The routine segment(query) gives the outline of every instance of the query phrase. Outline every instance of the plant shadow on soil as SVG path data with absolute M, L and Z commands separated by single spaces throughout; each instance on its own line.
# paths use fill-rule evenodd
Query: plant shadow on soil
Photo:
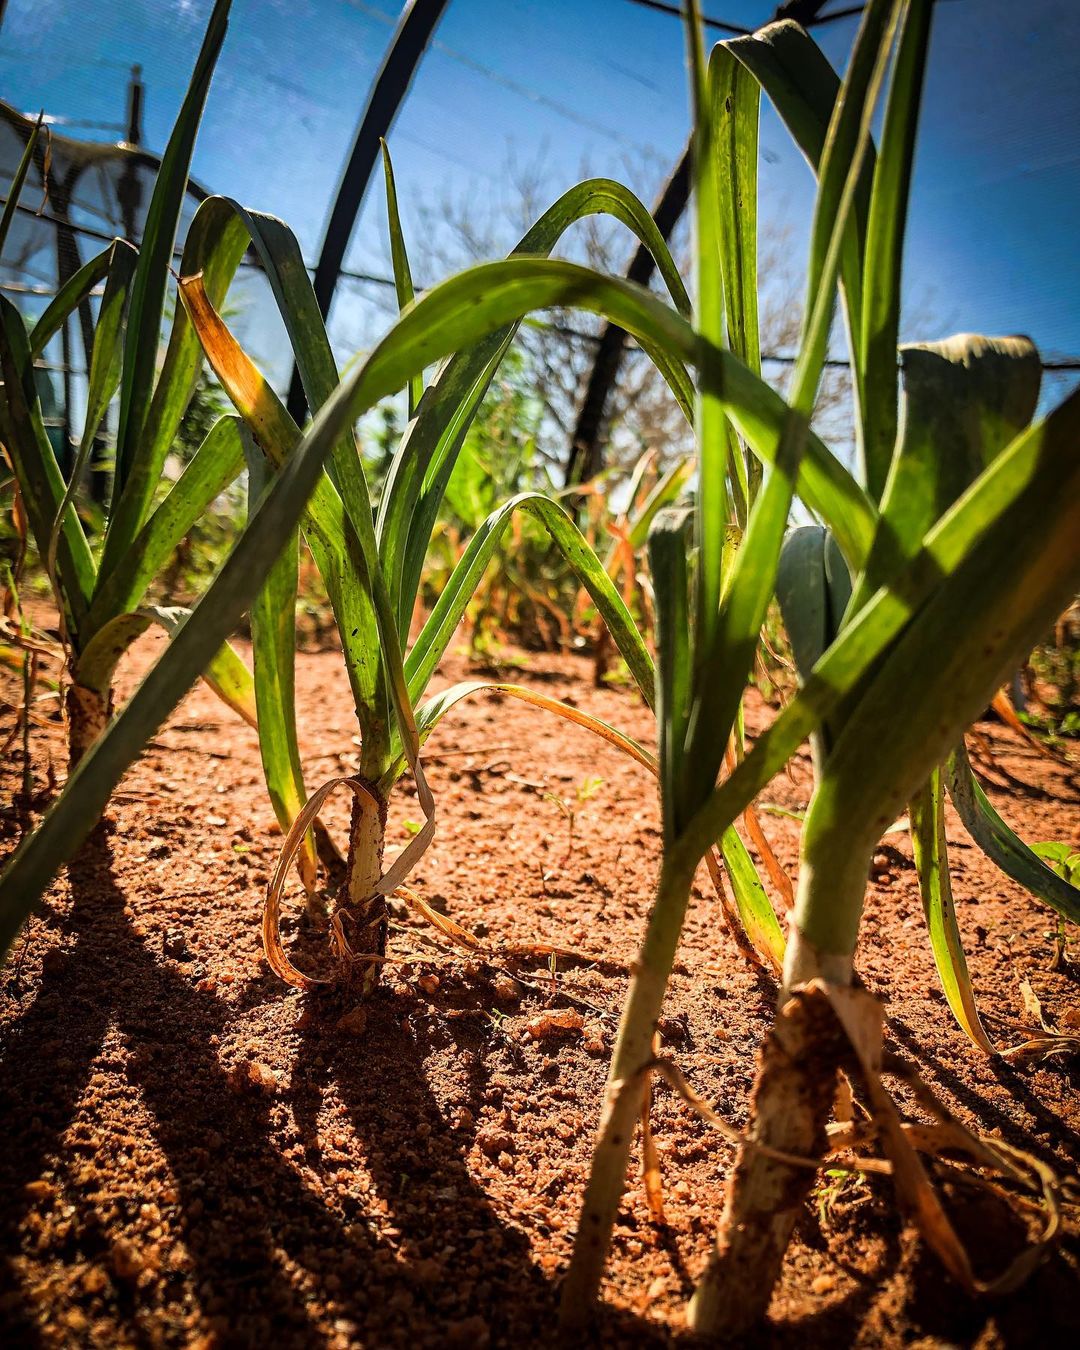
M 937 1080 L 959 1101 L 981 1120 L 1000 1118 L 982 1094 L 968 1085 L 943 1056 L 929 1049 L 915 1037 L 900 1018 L 894 1014 L 889 1017 L 888 1029 L 918 1066 L 924 1078 Z M 1055 1136 L 1059 1144 L 1065 1147 L 1075 1156 L 1080 1157 L 1080 1133 L 1058 1115 L 1047 1109 L 1028 1085 L 1022 1070 L 1003 1059 L 986 1059 L 986 1066 L 1010 1096 L 1032 1116 L 1039 1129 Z M 1002 1121 L 1003 1132 L 1019 1147 L 1031 1147 L 1030 1135 L 1022 1129 L 1012 1129 L 1007 1121 Z M 1068 1075 L 1074 1087 L 1080 1086 L 1080 1078 L 1074 1069 L 1059 1065 L 1057 1072 Z M 1023 1039 L 1015 1033 L 1013 1039 Z
M 345 1005 L 328 994 L 289 1000 L 273 976 L 244 980 L 231 997 L 199 988 L 190 968 L 164 959 L 138 924 L 181 921 L 179 879 L 135 903 L 129 872 L 115 877 L 106 826 L 69 868 L 70 906 L 44 910 L 39 922 L 63 930 L 22 1013 L 9 1019 L 0 1058 L 0 1109 L 9 1125 L 0 1158 L 0 1342 L 17 1346 L 133 1344 L 230 1345 L 568 1345 L 556 1329 L 557 1279 L 537 1259 L 565 1249 L 567 1219 L 538 1231 L 507 1196 L 526 1193 L 544 1158 L 537 1135 L 524 1134 L 517 1173 L 487 1190 L 474 1132 L 496 1113 L 486 1099 L 499 1044 L 483 1014 L 491 1002 L 481 986 L 464 990 L 462 1017 L 414 1018 L 418 1003 L 386 988 L 369 1003 L 364 1035 L 348 1036 L 336 1025 Z M 822 1350 L 837 1344 L 898 1347 L 918 1339 L 995 1348 L 1070 1342 L 1080 1331 L 1075 1293 L 1076 1237 L 1015 1296 L 973 1304 L 944 1277 L 936 1260 L 901 1229 L 887 1182 L 874 1183 L 872 1203 L 823 1227 L 808 1208 L 768 1325 L 746 1345 Z M 898 994 L 888 1013 L 902 1048 L 963 1108 L 1030 1148 L 1030 1122 L 1077 1158 L 1080 1142 L 1064 1093 L 1006 1064 L 977 1069 L 950 1057 L 952 1038 L 936 1038 Z M 611 1283 L 615 1297 L 631 1304 L 657 1269 L 674 1272 L 678 1293 L 661 1311 L 674 1318 L 704 1254 L 707 1230 L 655 1230 L 631 1215 L 649 1261 L 617 1251 Z M 164 1209 L 161 1261 L 150 1286 L 117 1264 L 117 1245 L 144 1199 Z M 606 1303 L 587 1344 L 658 1346 L 685 1341 L 680 1330 Z M 959 1202 L 957 1221 L 997 1270 L 1016 1236 L 997 1215 Z M 237 1050 L 273 1056 L 281 1083 L 271 1095 L 237 1081 L 229 1065 Z M 741 1000 L 746 1028 L 767 1020 L 773 988 L 755 973 Z M 590 1061 L 588 1077 L 566 1074 L 591 1132 L 601 1065 Z M 723 1171 L 702 1162 L 696 1174 L 703 1209 L 718 1212 Z M 72 1212 L 68 1221 L 39 1199 L 33 1190 L 54 1173 Z M 691 1046 L 703 1047 L 717 1009 L 690 1001 Z M 454 1065 L 455 1115 L 432 1054 L 435 1036 Z M 520 1094 L 539 1087 L 539 1054 L 516 1077 Z M 64 1316 L 87 1313 L 97 1334 L 65 1332 Z M 811 1291 L 820 1273 L 844 1277 L 824 1298 Z M 704 932 L 693 959 L 720 960 Z M 86 1271 L 101 1275 L 96 1296 L 81 1290 Z M 903 933 L 888 930 L 902 959 Z
M 63 925 L 75 943 L 49 970 L 0 1061 L 0 1100 L 10 1114 L 18 1110 L 20 1084 L 48 1058 L 47 1095 L 31 1130 L 11 1137 L 0 1155 L 0 1239 L 5 1253 L 0 1284 L 6 1344 L 29 1347 L 48 1344 L 23 1292 L 10 1254 L 18 1250 L 29 1186 L 61 1151 L 111 1024 L 121 1029 L 128 1051 L 126 1074 L 154 1119 L 154 1135 L 178 1192 L 179 1232 L 190 1256 L 202 1325 L 223 1345 L 309 1345 L 325 1343 L 312 1318 L 308 1300 L 334 1299 L 350 1333 L 384 1344 L 483 1344 L 472 1319 L 481 1314 L 494 1345 L 575 1344 L 556 1330 L 558 1288 L 534 1265 L 525 1236 L 500 1220 L 464 1163 L 471 1136 L 448 1125 L 425 1082 L 423 1058 L 390 999 L 370 1002 L 364 1037 L 342 1036 L 335 1023 L 342 1010 L 329 995 L 312 999 L 286 1098 L 294 1111 L 311 1165 L 321 1163 L 318 1119 L 323 1096 L 333 1085 L 346 1107 L 376 1193 L 401 1237 L 394 1252 L 364 1219 L 373 1197 L 345 1197 L 333 1211 L 269 1143 L 271 1100 L 256 1092 L 239 1095 L 215 1053 L 215 1043 L 235 1011 L 156 958 L 130 924 L 123 892 L 114 881 L 108 835 L 100 829 L 70 867 L 72 905 Z M 118 1292 L 113 1329 L 138 1346 L 170 1339 L 148 1333 L 135 1282 L 116 1278 L 113 1240 L 88 1204 L 78 1207 L 72 1244 L 80 1259 L 111 1274 Z M 745 1344 L 780 1347 L 830 1343 L 868 1308 L 874 1287 L 863 1279 L 848 1296 L 796 1325 L 767 1327 Z M 460 1248 L 480 1249 L 486 1288 L 465 1287 L 451 1268 L 432 1286 L 420 1261 L 402 1260 L 401 1248 L 425 1246 L 437 1224 L 442 1244 L 457 1236 Z M 660 1346 L 672 1343 L 672 1331 L 605 1303 L 581 1344 Z M 462 1020 L 456 1047 L 471 1058 L 468 1104 L 478 1105 L 487 1079 L 483 1040 Z M 658 1230 L 687 1297 L 694 1286 L 672 1234 Z M 402 1201 L 414 1187 L 440 1203 L 437 1212 Z M 264 1000 L 251 990 L 247 1005 Z
M 257 1092 L 238 1093 L 213 1048 L 233 1011 L 155 958 L 125 916 L 125 897 L 113 878 L 108 838 L 100 829 L 70 867 L 72 907 L 64 925 L 76 941 L 51 968 L 0 1059 L 0 1095 L 9 1121 L 20 1111 L 20 1085 L 48 1062 L 46 1093 L 29 1130 L 11 1133 L 0 1155 L 0 1187 L 7 1197 L 0 1219 L 4 1257 L 0 1309 L 8 1345 L 42 1345 L 38 1322 L 20 1299 L 19 1276 L 12 1262 L 32 1185 L 55 1157 L 87 1091 L 110 1023 L 119 1027 L 128 1047 L 127 1074 L 155 1121 L 154 1134 L 178 1191 L 180 1234 L 190 1256 L 203 1322 L 226 1344 L 313 1344 L 321 1341 L 306 1304 L 332 1297 L 352 1330 L 391 1342 L 459 1326 L 469 1345 L 477 1339 L 467 1315 L 482 1310 L 496 1344 L 513 1336 L 544 1339 L 534 1320 L 544 1314 L 553 1337 L 558 1290 L 533 1263 L 525 1236 L 499 1220 L 464 1162 L 470 1139 L 449 1127 L 425 1082 L 422 1056 L 390 1005 L 371 1002 L 363 1038 L 341 1035 L 330 999 L 319 999 L 308 1022 L 287 1094 L 315 1162 L 319 1152 L 317 1121 L 323 1091 L 334 1082 L 355 1129 L 376 1193 L 401 1236 L 395 1253 L 363 1219 L 364 1204 L 344 1194 L 336 1212 L 308 1188 L 297 1170 L 269 1143 L 271 1101 Z M 488 1290 L 465 1289 L 451 1268 L 433 1284 L 422 1262 L 403 1261 L 400 1249 L 426 1244 L 437 1225 L 441 1239 L 479 1250 Z M 80 1257 L 116 1276 L 110 1240 L 88 1205 L 76 1207 L 71 1239 Z M 603 1309 L 605 1339 L 663 1344 L 659 1329 L 618 1309 Z M 119 1322 L 134 1344 L 148 1343 L 146 1323 L 136 1318 L 138 1291 L 120 1278 Z M 436 1212 L 403 1201 L 403 1192 L 436 1185 L 444 1201 Z M 477 1096 L 484 1086 L 483 1060 L 475 1058 L 471 1085 Z

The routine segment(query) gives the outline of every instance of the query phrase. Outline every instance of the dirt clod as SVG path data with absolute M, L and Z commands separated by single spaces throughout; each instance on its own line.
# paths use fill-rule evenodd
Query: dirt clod
M 189 957 L 189 953 L 186 935 L 182 930 L 175 929 L 167 931 L 163 938 L 162 947 L 165 956 L 175 960 L 182 961 Z
M 476 1134 L 476 1143 L 484 1155 L 491 1158 L 496 1158 L 501 1154 L 509 1152 L 513 1149 L 514 1143 L 512 1136 L 506 1132 L 495 1128 L 485 1128 Z
M 144 1258 L 135 1244 L 121 1239 L 113 1243 L 110 1253 L 110 1265 L 114 1274 L 121 1280 L 135 1280 L 143 1271 L 145 1267 Z
M 268 1064 L 252 1060 L 243 1060 L 232 1068 L 227 1075 L 228 1082 L 233 1091 L 238 1093 L 251 1092 L 271 1096 L 277 1092 L 279 1085 L 277 1076 Z
M 526 1022 L 524 1030 L 535 1041 L 547 1041 L 560 1039 L 570 1034 L 581 1031 L 585 1025 L 583 1015 L 574 1008 L 551 1011 L 546 1011 L 533 1016 Z
M 494 982 L 494 991 L 496 999 L 501 1003 L 519 1003 L 521 998 L 521 988 L 517 982 L 508 976 L 499 975 Z
M 361 1004 L 338 1018 L 336 1025 L 338 1031 L 348 1036 L 359 1037 L 363 1035 L 366 1029 L 368 1018 L 367 1011 Z

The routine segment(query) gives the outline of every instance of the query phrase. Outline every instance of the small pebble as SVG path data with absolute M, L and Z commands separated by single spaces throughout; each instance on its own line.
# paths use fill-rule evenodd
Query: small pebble
M 168 930 L 164 936 L 162 946 L 163 953 L 166 957 L 180 961 L 186 960 L 189 955 L 186 936 L 182 930 Z

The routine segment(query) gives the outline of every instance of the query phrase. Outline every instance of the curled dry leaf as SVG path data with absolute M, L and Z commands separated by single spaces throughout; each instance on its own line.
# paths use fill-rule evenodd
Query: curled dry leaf
M 1031 1019 L 1046 1032 L 1052 1032 L 1053 1028 L 1048 1024 L 1043 1010 L 1041 1002 L 1029 981 L 1025 979 L 1020 981 L 1020 989 L 1026 1012 Z

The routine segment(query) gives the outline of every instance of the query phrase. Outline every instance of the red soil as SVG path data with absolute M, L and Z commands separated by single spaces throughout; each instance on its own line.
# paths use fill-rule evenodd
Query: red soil
M 126 778 L 109 811 L 107 828 L 58 881 L 3 972 L 0 995 L 0 1093 L 6 1137 L 0 1152 L 0 1342 L 23 1346 L 524 1346 L 556 1344 L 557 1285 L 570 1249 L 616 1018 L 649 905 L 660 845 L 654 785 L 638 767 L 584 732 L 512 703 L 482 697 L 452 714 L 429 744 L 429 770 L 440 813 L 437 838 L 412 881 L 427 899 L 493 942 L 552 942 L 606 958 L 591 966 L 560 966 L 557 992 L 545 966 L 516 968 L 531 987 L 516 986 L 497 965 L 454 958 L 431 931 L 398 909 L 390 950 L 420 963 L 388 966 L 381 990 L 358 1020 L 340 996 L 291 993 L 265 967 L 258 932 L 262 895 L 279 843 L 262 787 L 255 736 L 200 686 L 187 698 Z M 760 1345 L 1045 1345 L 1077 1339 L 1077 1229 L 1016 1295 L 972 1304 L 897 1217 L 888 1182 L 824 1178 L 799 1225 Z M 982 1059 L 954 1025 L 933 972 L 906 835 L 893 835 L 871 884 L 859 970 L 886 1007 L 894 1042 L 965 1122 L 1028 1148 L 1066 1173 L 1080 1162 L 1080 1112 L 1067 1065 L 1019 1068 Z M 682 1338 L 682 1308 L 707 1252 L 733 1150 L 660 1085 L 653 1116 L 663 1163 L 669 1227 L 649 1223 L 636 1168 L 629 1182 L 595 1341 L 658 1346 Z M 663 1027 L 666 1045 L 696 1088 L 736 1125 L 745 1125 L 755 1051 L 769 1023 L 774 989 L 738 955 L 705 884 L 692 903 Z M 982 1007 L 1017 1023 L 1026 1020 L 1018 982 L 1026 977 L 1057 1022 L 1077 1021 L 1077 967 L 1051 973 L 1050 913 L 994 869 L 950 818 L 958 910 Z M 990 796 L 1026 837 L 1078 839 L 1078 780 L 998 726 L 985 726 L 997 763 Z M 308 786 L 355 766 L 354 723 L 338 654 L 301 655 L 298 696 Z M 652 720 L 629 691 L 592 689 L 585 662 L 536 656 L 518 676 L 650 740 Z M 1015 1250 L 1016 1231 L 997 1204 L 969 1198 L 958 1217 L 985 1273 Z M 789 809 L 804 806 L 811 781 L 805 756 L 766 795 Z M 762 816 L 780 859 L 794 872 L 797 826 L 785 817 Z M 390 843 L 402 844 L 419 809 L 407 783 L 391 808 Z M 34 733 L 35 774 L 65 760 L 56 725 Z M 544 1012 L 580 1009 L 585 1026 L 544 1035 Z M 0 821 L 8 852 L 26 823 L 10 811 Z M 326 813 L 341 836 L 349 803 L 343 793 Z M 10 751 L 3 781 L 8 801 L 22 768 Z M 576 790 L 591 775 L 603 781 L 583 802 Z M 445 677 L 468 674 L 456 657 Z M 752 703 L 751 728 L 768 713 Z

